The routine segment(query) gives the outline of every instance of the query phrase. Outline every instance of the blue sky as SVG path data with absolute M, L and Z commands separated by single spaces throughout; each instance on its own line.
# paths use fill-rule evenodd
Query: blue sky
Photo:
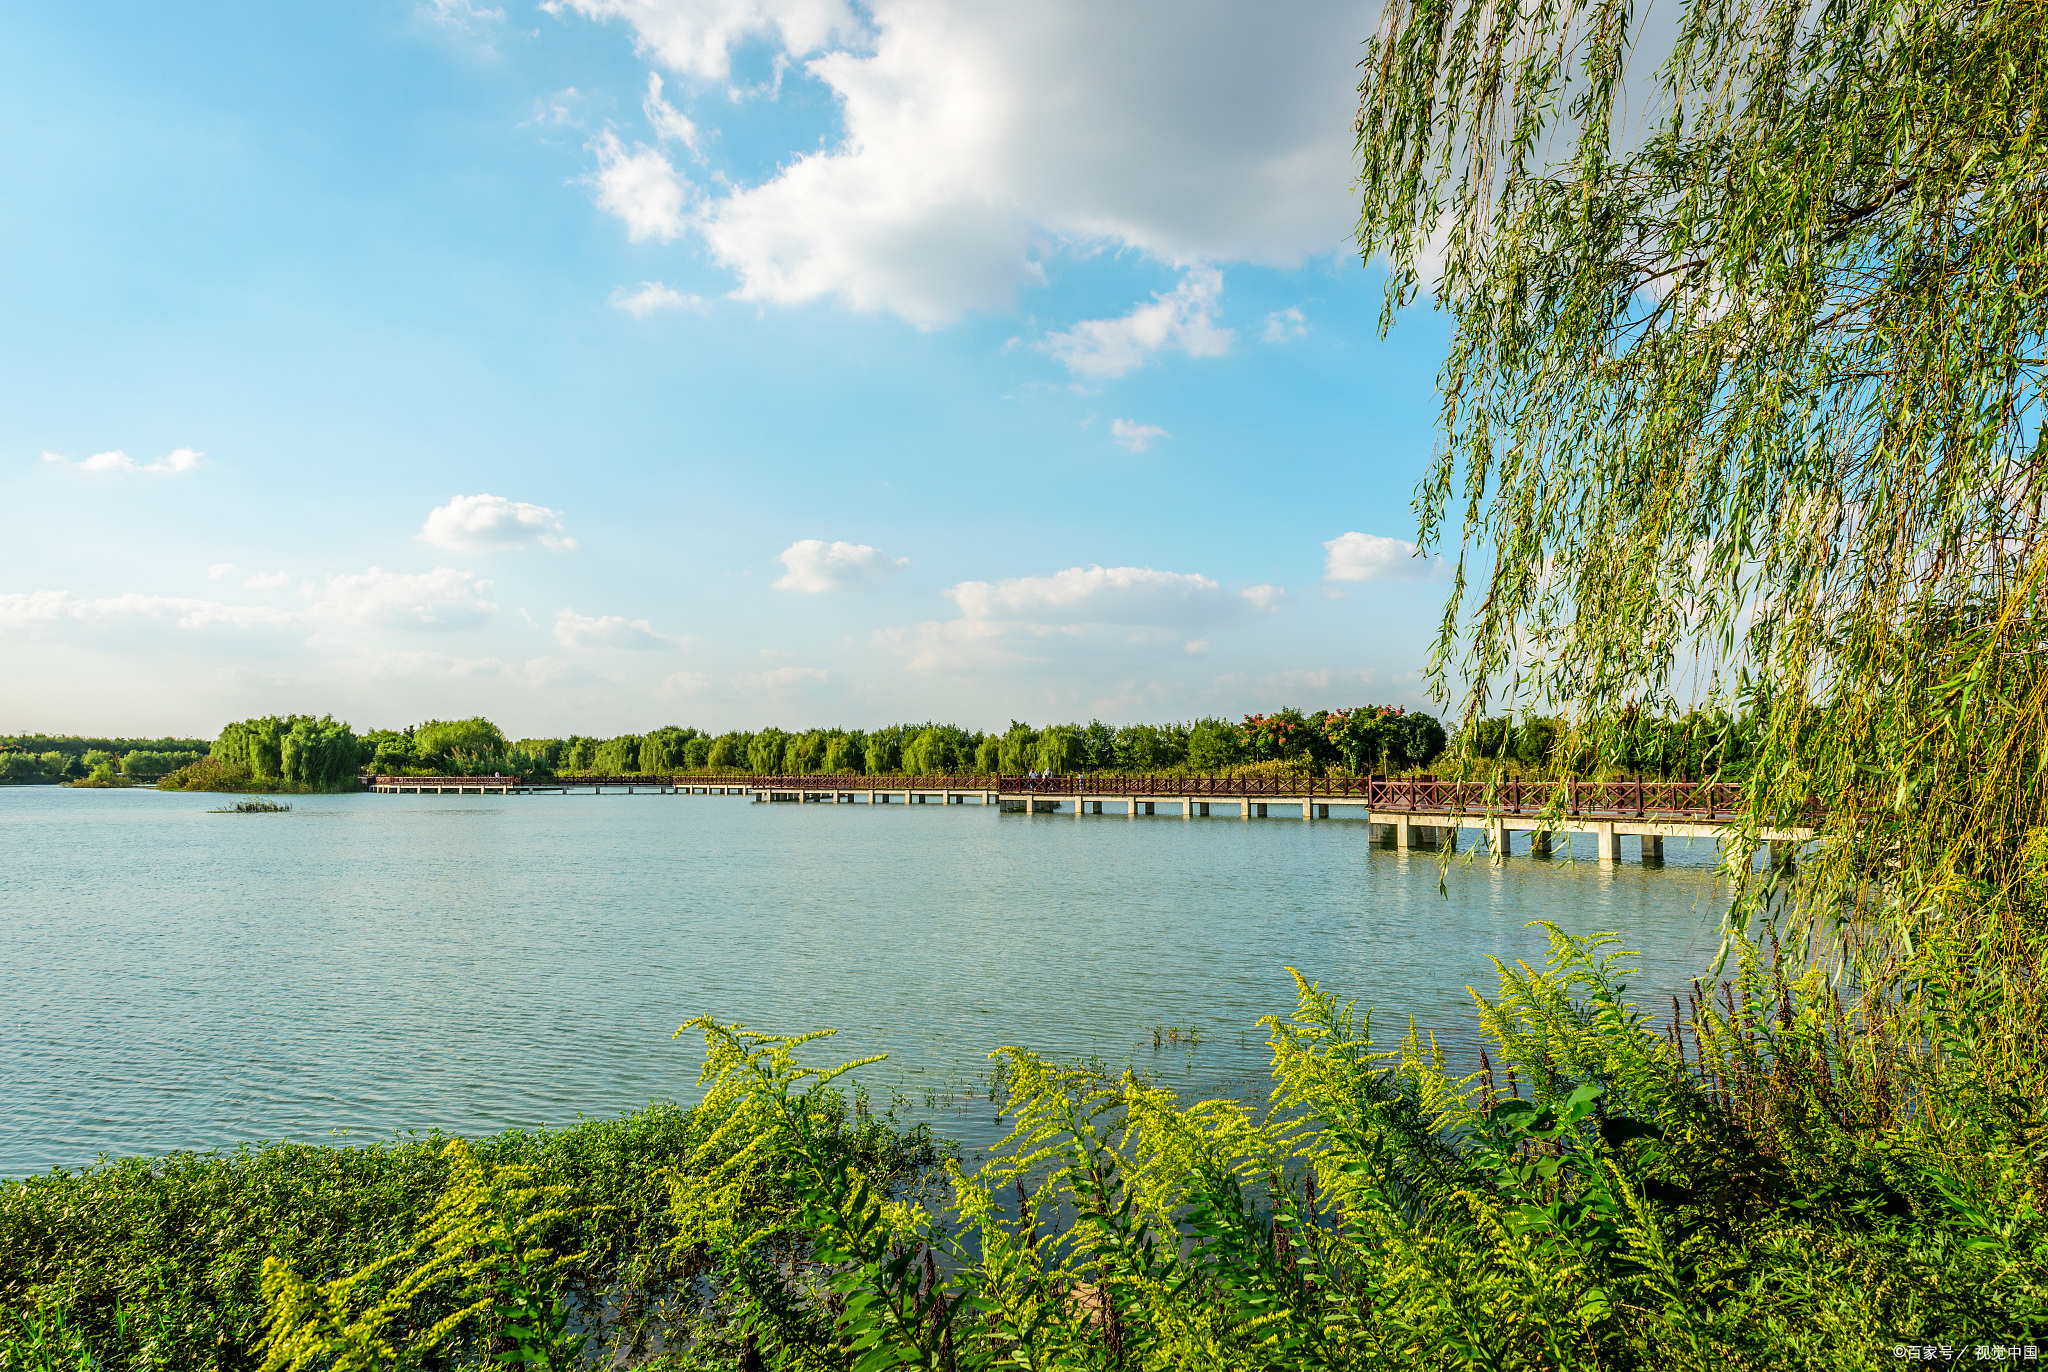
M 949 719 L 985 729 L 1021 719 L 1162 719 L 1423 698 L 1420 676 L 1445 588 L 1441 565 L 1407 557 L 1414 483 L 1431 456 L 1442 322 L 1418 309 L 1379 339 L 1380 276 L 1347 250 L 1353 65 L 1373 18 L 1365 5 L 840 4 L 839 0 L 565 0 L 387 4 L 13 7 L 0 30 L 0 97 L 10 152 L 0 163 L 0 662 L 0 729 L 205 734 L 253 712 L 330 711 L 365 728 L 481 710 L 517 734 Z

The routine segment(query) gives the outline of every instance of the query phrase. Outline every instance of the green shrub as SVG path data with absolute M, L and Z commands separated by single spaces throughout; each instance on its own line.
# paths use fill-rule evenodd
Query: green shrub
M 213 1154 L 107 1159 L 89 1167 L 0 1183 L 0 1368 L 34 1366 L 25 1350 L 54 1331 L 106 1367 L 254 1370 L 270 1309 L 263 1290 L 265 1260 L 276 1258 L 298 1282 L 317 1286 L 407 1261 L 452 1187 L 449 1139 L 427 1136 L 360 1147 L 278 1143 Z M 574 1255 L 562 1270 L 563 1289 L 586 1309 L 604 1308 L 611 1341 L 684 1340 L 717 1310 L 692 1299 L 692 1283 L 711 1267 L 699 1236 L 677 1225 L 670 1175 L 746 1157 L 725 1169 L 729 1186 L 699 1220 L 710 1226 L 763 1210 L 793 1210 L 788 1161 L 743 1148 L 750 1135 L 731 1128 L 736 1102 L 690 1110 L 660 1102 L 619 1119 L 589 1120 L 557 1130 L 514 1131 L 474 1141 L 473 1156 L 484 1169 L 521 1168 L 532 1185 L 552 1188 L 575 1222 L 549 1237 L 555 1256 Z M 912 1180 L 938 1157 L 923 1130 L 902 1130 L 831 1091 L 819 1090 L 805 1101 L 815 1130 L 844 1144 L 879 1185 Z M 386 1333 L 404 1339 L 465 1307 L 462 1288 L 443 1284 L 416 1291 Z M 459 1331 L 472 1347 L 502 1329 L 501 1310 L 475 1314 Z

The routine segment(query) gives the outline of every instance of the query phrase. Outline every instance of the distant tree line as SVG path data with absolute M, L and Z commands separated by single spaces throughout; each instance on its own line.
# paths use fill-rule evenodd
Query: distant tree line
M 1533 775 L 1589 775 L 1600 768 L 1602 756 L 1608 759 L 1607 770 L 1667 780 L 1742 779 L 1757 748 L 1757 715 L 1753 712 L 1738 715 L 1724 709 L 1696 709 L 1677 714 L 1661 714 L 1638 710 L 1621 711 L 1572 728 L 1568 720 L 1556 716 L 1494 717 L 1479 719 L 1467 730 L 1472 757 L 1507 764 Z
M 206 740 L 175 738 L 112 738 L 25 734 L 0 738 L 0 783 L 62 782 L 98 778 L 111 785 L 114 776 L 150 778 L 166 775 L 204 756 L 209 746 Z
M 1014 721 L 1002 732 L 983 732 L 935 722 L 897 724 L 871 730 L 834 728 L 788 731 L 776 728 L 718 733 L 672 725 L 638 734 L 509 740 L 488 720 L 432 721 L 404 730 L 376 730 L 363 735 L 372 769 L 379 774 L 663 775 L 687 772 L 822 775 L 1220 771 L 1248 764 L 1271 764 L 1308 770 L 1402 771 L 1431 763 L 1445 750 L 1445 730 L 1427 714 L 1385 706 L 1305 713 L 1291 708 L 1234 722 L 1209 717 L 1186 723 L 1110 725 L 1098 720 L 1040 726 Z
M 861 729 L 706 731 L 680 725 L 620 736 L 510 739 L 488 719 L 431 720 L 403 729 L 375 729 L 360 735 L 328 716 L 268 716 L 232 723 L 212 742 L 184 739 L 108 739 L 30 735 L 0 738 L 0 783 L 166 776 L 170 789 L 345 789 L 359 773 L 469 775 L 667 775 L 681 772 L 821 775 L 1218 772 L 1254 764 L 1323 773 L 1400 773 L 1435 764 L 1449 751 L 1535 775 L 1589 774 L 1607 737 L 1627 772 L 1663 778 L 1739 777 L 1755 742 L 1748 718 L 1717 709 L 1663 714 L 1629 710 L 1573 730 L 1558 716 L 1483 717 L 1453 743 L 1434 716 L 1389 705 L 1310 711 L 1288 708 L 1232 722 L 1211 716 L 1184 723 L 1112 725 L 1097 721 L 1036 726 L 1014 720 L 1000 733 L 930 722 Z

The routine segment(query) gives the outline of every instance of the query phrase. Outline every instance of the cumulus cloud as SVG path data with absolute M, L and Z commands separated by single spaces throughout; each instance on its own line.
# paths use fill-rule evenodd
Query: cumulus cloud
M 291 577 L 286 571 L 280 570 L 275 572 L 254 574 L 242 582 L 245 588 L 257 590 L 273 590 L 282 588 L 290 583 Z
M 656 633 L 647 619 L 629 621 L 620 616 L 611 615 L 595 617 L 580 615 L 568 607 L 558 612 L 554 628 L 555 637 L 566 648 L 601 648 L 635 650 L 654 650 L 681 647 L 687 640 L 683 637 Z
M 138 463 L 125 452 L 117 450 L 98 453 L 82 460 L 47 451 L 42 454 L 42 462 L 90 473 L 147 474 L 178 474 L 199 470 L 203 453 L 189 448 L 177 448 L 162 458 L 148 463 Z
M 587 181 L 596 189 L 596 206 L 625 222 L 630 241 L 639 242 L 652 238 L 669 243 L 686 231 L 689 222 L 685 212 L 690 196 L 690 186 L 659 148 L 637 145 L 629 150 L 609 128 L 588 145 L 598 158 L 598 169 Z
M 753 40 L 767 40 L 791 57 L 801 57 L 838 41 L 859 41 L 863 29 L 844 0 L 544 0 L 542 8 L 552 13 L 575 12 L 594 19 L 623 19 L 634 27 L 638 48 L 673 70 L 708 80 L 724 81 L 730 74 L 730 55 L 737 46 Z
M 363 573 L 328 577 L 323 588 L 302 588 L 309 601 L 308 612 L 313 619 L 334 619 L 359 626 L 431 630 L 455 630 L 481 627 L 499 608 L 487 598 L 493 583 L 475 578 L 471 573 L 444 567 L 413 575 L 389 572 L 374 566 Z
M 693 122 L 666 100 L 663 94 L 663 82 L 659 73 L 649 73 L 647 91 L 642 103 L 643 113 L 660 141 L 679 141 L 695 152 L 698 144 L 698 132 Z
M 1223 286 L 1219 271 L 1205 268 L 1188 271 L 1172 292 L 1156 294 L 1152 304 L 1140 306 L 1120 318 L 1082 321 L 1069 331 L 1051 333 L 1042 346 L 1074 373 L 1095 378 L 1116 378 L 1134 369 L 1163 349 L 1176 348 L 1192 356 L 1219 356 L 1228 352 L 1233 341 L 1233 331 L 1215 325 L 1214 311 Z
M 560 511 L 488 494 L 458 495 L 430 511 L 419 535 L 423 541 L 449 551 L 470 552 L 509 550 L 536 546 L 559 552 L 576 551 L 577 541 L 564 535 Z
M 968 618 L 987 621 L 1016 620 L 1066 624 L 1203 625 L 1234 617 L 1244 608 L 1269 609 L 1274 588 L 1263 585 L 1232 593 L 1207 576 L 1133 567 L 1096 566 L 1069 568 L 1049 576 L 961 582 L 945 592 Z
M 843 136 L 836 144 L 787 158 L 765 182 L 731 188 L 705 202 L 696 222 L 713 257 L 736 274 L 741 297 L 788 304 L 832 297 L 856 309 L 891 311 L 924 328 L 942 325 L 967 310 L 1006 304 L 1021 286 L 1044 279 L 1035 255 L 1057 242 L 1126 246 L 1173 265 L 1234 261 L 1289 265 L 1348 243 L 1351 123 L 1357 43 L 1371 32 L 1371 11 L 1350 0 L 1309 0 L 1275 9 L 1210 0 L 1103 5 L 1077 0 L 999 6 L 968 0 L 871 0 L 862 20 L 845 0 L 551 0 L 550 9 L 630 24 L 639 49 L 669 70 L 703 80 L 726 81 L 736 45 L 759 43 L 827 88 L 839 105 Z M 680 233 L 684 199 L 668 164 L 652 149 L 630 154 L 614 141 L 599 144 L 601 201 L 640 238 Z M 605 181 L 659 188 L 659 209 Z
M 1125 419 L 1115 419 L 1111 426 L 1111 434 L 1114 441 L 1131 452 L 1145 452 L 1157 438 L 1170 436 L 1163 428 L 1141 424 Z
M 295 612 L 260 606 L 239 606 L 201 599 L 131 593 L 110 597 L 83 597 L 67 592 L 0 593 L 0 633 L 30 637 L 76 637 L 76 631 L 148 621 L 187 632 L 230 631 L 288 628 L 299 622 Z
M 1323 543 L 1327 555 L 1324 576 L 1329 581 L 1357 582 L 1379 580 L 1429 580 L 1441 576 L 1447 569 L 1442 558 L 1418 558 L 1416 545 L 1402 540 L 1352 531 Z
M 492 584 L 448 567 L 413 576 L 372 568 L 361 574 L 329 576 L 323 586 L 303 585 L 301 606 L 240 605 L 207 599 L 135 593 L 90 598 L 62 591 L 0 594 L 0 634 L 134 648 L 136 631 L 146 625 L 190 635 L 288 633 L 300 638 L 334 623 L 372 628 L 463 629 L 485 624 L 498 607 L 487 599 Z M 265 591 L 284 584 L 284 573 L 253 577 L 246 584 Z
M 418 7 L 418 12 L 430 19 L 456 30 L 475 35 L 486 26 L 502 21 L 505 17 L 502 9 L 477 5 L 468 0 L 424 0 Z
M 785 574 L 772 583 L 773 588 L 811 594 L 864 589 L 879 584 L 909 565 L 909 558 L 891 558 L 872 546 L 841 541 L 826 542 L 815 538 L 796 541 L 776 558 L 787 568 Z
M 1269 343 L 1282 343 L 1304 336 L 1306 332 L 1305 316 L 1297 306 L 1267 314 L 1262 337 Z
M 660 310 L 681 309 L 702 313 L 708 310 L 709 302 L 699 295 L 682 293 L 657 281 L 643 282 L 638 290 L 629 294 L 622 289 L 614 292 L 610 300 L 613 306 L 641 318 Z
M 217 580 L 236 574 L 239 570 L 236 564 L 229 562 L 223 562 L 210 565 L 207 572 L 208 578 Z
M 876 642 L 905 654 L 911 670 L 971 672 L 1042 661 L 1061 655 L 1082 656 L 1097 664 L 1114 654 L 1198 653 L 1208 648 L 1207 634 L 1272 612 L 1283 592 L 1265 584 L 1231 591 L 1207 576 L 1146 568 L 1089 566 L 1069 568 L 1049 576 L 961 582 L 945 592 L 961 612 L 957 619 L 882 630 Z

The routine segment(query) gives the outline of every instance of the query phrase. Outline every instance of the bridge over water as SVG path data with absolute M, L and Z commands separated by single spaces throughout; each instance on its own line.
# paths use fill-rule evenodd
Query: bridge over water
M 1520 837 L 1525 853 L 1548 855 L 1556 835 L 1592 834 L 1600 861 L 1622 861 L 1624 839 L 1631 839 L 1643 860 L 1662 860 L 1664 838 L 1725 839 L 1740 805 L 1739 788 L 1733 784 L 1633 780 L 1505 782 L 1490 801 L 1484 784 L 1424 776 L 1355 778 L 1078 775 L 796 776 L 678 774 L 670 776 L 456 777 L 364 777 L 364 789 L 389 794 L 444 793 L 509 794 L 570 793 L 747 797 L 759 804 L 976 804 L 1019 816 L 1231 818 L 1365 821 L 1373 837 L 1407 850 L 1455 845 L 1460 828 L 1480 828 L 1491 851 L 1508 856 Z M 1815 833 L 1811 823 L 1762 831 L 1776 861 Z

